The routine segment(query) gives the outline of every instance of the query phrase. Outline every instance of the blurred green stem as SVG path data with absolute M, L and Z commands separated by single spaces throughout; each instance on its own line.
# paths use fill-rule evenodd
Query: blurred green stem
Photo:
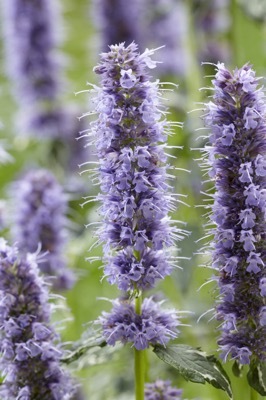
M 250 390 L 250 400 L 258 400 L 260 399 L 260 395 L 259 394 L 256 390 L 251 387 Z
M 135 396 L 136 400 L 144 400 L 144 389 L 145 369 L 145 351 L 143 350 L 139 350 L 135 349 Z M 141 314 L 142 298 L 141 294 L 139 294 L 137 298 L 136 296 L 135 303 L 135 308 L 136 314 Z
M 238 14 L 239 10 L 238 9 L 238 5 L 236 0 L 231 0 L 230 10 L 231 18 L 231 26 L 229 34 L 229 38 L 232 51 L 232 62 L 233 66 L 237 66 L 239 63 L 239 50 L 237 41 L 238 21 Z

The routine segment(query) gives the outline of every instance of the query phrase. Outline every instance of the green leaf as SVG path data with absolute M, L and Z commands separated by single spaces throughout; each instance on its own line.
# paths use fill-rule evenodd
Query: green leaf
M 83 342 L 77 347 L 75 349 L 65 356 L 60 359 L 61 363 L 70 364 L 75 361 L 79 359 L 87 352 L 92 348 L 95 347 L 102 347 L 106 346 L 106 341 L 102 338 L 103 337 L 99 335 L 97 336 L 90 337 L 90 338 Z
M 249 385 L 257 391 L 257 392 L 263 396 L 266 396 L 266 363 L 256 364 L 252 363 L 250 367 L 247 377 Z
M 232 400 L 232 394 L 230 381 L 226 373 L 223 369 L 220 362 L 213 356 L 208 356 L 203 352 L 186 345 L 171 345 L 164 347 L 160 345 L 156 345 L 153 351 L 161 360 L 175 368 L 185 379 L 192 382 L 204 384 L 208 382 L 216 388 L 224 390 Z
M 232 371 L 235 376 L 237 377 L 241 377 L 242 375 L 243 366 L 241 365 L 236 361 L 235 361 L 232 367 Z

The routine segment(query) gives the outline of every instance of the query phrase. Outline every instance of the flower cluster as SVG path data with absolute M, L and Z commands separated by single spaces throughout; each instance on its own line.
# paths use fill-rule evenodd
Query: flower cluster
M 59 362 L 62 353 L 57 344 L 58 338 L 50 324 L 51 309 L 48 302 L 49 296 L 45 283 L 39 275 L 36 255 L 30 254 L 20 257 L 16 248 L 9 247 L 4 240 L 0 238 L 0 323 L 1 327 L 0 342 L 1 357 L 0 366 L 4 379 L 0 389 L 1 398 L 7 400 L 16 399 L 31 400 L 35 399 L 52 400 L 64 400 L 71 399 L 76 389 L 69 375 L 61 369 Z
M 203 2 L 200 0 L 195 0 L 194 4 L 195 22 L 196 28 L 199 34 L 197 36 L 199 52 L 198 56 L 201 61 L 216 62 L 219 60 L 226 61 L 230 60 L 230 47 L 227 39 L 226 38 L 231 25 L 230 14 L 230 0 L 207 0 Z
M 55 279 L 54 284 L 56 288 L 63 289 L 71 287 L 74 278 L 70 270 L 66 269 L 66 261 L 63 253 L 66 240 L 66 219 L 67 201 L 65 196 L 61 187 L 52 174 L 47 170 L 41 169 L 29 171 L 22 179 L 13 184 L 12 191 L 16 204 L 16 208 L 14 212 L 14 218 L 13 235 L 20 249 L 27 252 L 35 252 L 40 244 L 42 251 L 47 253 L 43 261 L 40 266 L 42 272 L 49 275 L 54 275 Z
M 155 344 L 159 343 L 164 345 L 171 339 L 177 337 L 177 327 L 179 323 L 174 310 L 162 310 L 160 307 L 161 303 L 156 302 L 151 298 L 145 298 L 142 305 L 142 309 L 140 315 L 135 312 L 133 304 L 127 300 L 118 300 L 112 301 L 113 307 L 112 313 L 103 312 L 103 313 L 98 322 L 102 324 L 104 335 L 108 344 L 113 346 L 118 341 L 125 343 L 131 342 L 137 350 L 142 350 L 146 348 L 151 344 Z
M 147 383 L 145 386 L 145 400 L 181 400 L 182 390 L 176 388 L 171 386 L 171 381 L 166 381 L 158 380 L 153 383 Z
M 258 87 L 258 79 L 250 66 L 246 65 L 231 72 L 225 68 L 223 64 L 217 64 L 217 72 L 213 81 L 215 91 L 213 97 L 213 102 L 207 103 L 207 113 L 205 119 L 207 127 L 211 129 L 210 144 L 207 148 L 208 162 L 211 169 L 209 173 L 215 180 L 216 192 L 214 196 L 213 212 L 211 218 L 216 225 L 214 241 L 212 245 L 213 268 L 219 272 L 218 282 L 220 293 L 220 298 L 217 305 L 217 318 L 221 323 L 221 336 L 218 342 L 222 351 L 222 356 L 225 360 L 228 355 L 242 364 L 248 364 L 252 360 L 266 361 L 266 309 L 265 305 L 266 289 L 266 251 L 265 247 L 266 231 L 265 213 L 266 209 L 266 128 L 265 117 L 266 107 L 263 90 Z
M 100 64 L 95 68 L 95 72 L 101 75 L 102 88 L 93 88 L 97 93 L 96 101 L 99 118 L 91 123 L 91 131 L 99 157 L 99 180 L 102 193 L 98 197 L 101 202 L 100 212 L 103 216 L 104 223 L 99 232 L 100 239 L 104 244 L 105 275 L 110 283 L 115 284 L 123 291 L 145 290 L 154 287 L 157 281 L 170 274 L 175 260 L 170 254 L 170 248 L 176 240 L 181 238 L 184 232 L 172 226 L 167 213 L 174 208 L 174 201 L 167 192 L 169 188 L 166 162 L 167 158 L 164 151 L 166 138 L 171 131 L 171 124 L 161 117 L 164 109 L 160 101 L 158 81 L 151 83 L 146 68 L 154 68 L 157 64 L 149 58 L 154 52 L 147 50 L 142 54 L 137 53 L 137 44 L 133 43 L 126 47 L 122 44 L 109 47 L 111 52 L 102 54 Z M 148 343 L 163 342 L 172 336 L 172 329 L 175 323 L 170 321 L 167 312 L 164 320 L 159 311 L 154 311 L 154 302 L 148 300 L 143 306 L 141 318 L 136 317 L 130 304 L 116 304 L 111 314 L 105 314 L 101 320 L 107 340 L 113 344 L 116 340 L 133 341 L 138 349 L 148 347 Z M 119 311 L 126 318 L 128 312 L 131 316 L 129 321 L 130 329 L 120 324 Z M 151 330 L 144 334 L 146 320 L 154 319 L 154 324 L 151 324 L 154 335 L 149 337 Z M 163 330 L 159 323 L 159 331 L 155 329 L 157 317 L 166 324 Z M 133 323 L 138 331 L 133 335 L 130 330 Z M 143 343 L 139 343 L 138 335 L 143 338 Z M 125 327 L 126 331 L 124 337 L 122 332 Z M 172 328 L 168 330 L 168 321 Z M 108 330 L 109 321 L 112 327 Z M 119 325 L 119 333 L 115 328 Z
M 14 93 L 21 108 L 21 113 L 22 117 L 21 122 L 26 133 L 37 128 L 36 132 L 56 134 L 58 130 L 58 126 L 61 122 L 61 114 L 54 109 L 57 100 L 59 87 L 58 86 L 59 79 L 58 69 L 59 65 L 58 58 L 55 54 L 56 40 L 56 31 L 58 24 L 57 2 L 49 0 L 41 0 L 37 2 L 32 0 L 12 0 L 2 3 L 4 18 L 4 33 L 6 53 L 6 70 L 14 84 Z M 43 123 L 44 119 L 49 120 L 50 126 L 50 131 Z

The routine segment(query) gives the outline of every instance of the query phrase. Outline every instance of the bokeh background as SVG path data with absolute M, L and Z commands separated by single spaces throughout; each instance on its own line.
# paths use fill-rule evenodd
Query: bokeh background
M 201 181 L 206 179 L 199 167 L 200 150 L 204 145 L 201 128 L 204 102 L 209 101 L 211 80 L 214 70 L 212 63 L 223 62 L 230 68 L 240 67 L 247 62 L 251 63 L 259 76 L 266 76 L 266 0 L 230 0 L 110 0 L 53 0 L 50 4 L 58 9 L 49 21 L 54 32 L 53 47 L 50 56 L 58 63 L 55 76 L 58 81 L 57 95 L 50 101 L 42 101 L 38 107 L 26 99 L 19 87 L 20 76 L 12 71 L 12 57 L 23 57 L 23 47 L 18 54 L 14 54 L 10 26 L 5 10 L 6 2 L 17 3 L 13 0 L 1 0 L 0 24 L 1 28 L 0 55 L 0 142 L 11 156 L 9 160 L 2 157 L 0 165 L 0 234 L 12 242 L 13 207 L 19 207 L 19 193 L 10 192 L 10 185 L 30 169 L 45 168 L 52 172 L 63 187 L 68 199 L 68 241 L 63 249 L 69 268 L 73 269 L 78 280 L 72 289 L 58 292 L 65 297 L 64 310 L 58 309 L 54 314 L 54 322 L 63 321 L 59 324 L 63 341 L 78 341 L 82 337 L 89 337 L 92 323 L 102 311 L 110 309 L 110 304 L 101 298 L 117 298 L 118 292 L 103 279 L 100 259 L 90 264 L 85 257 L 101 257 L 101 247 L 91 247 L 96 240 L 93 225 L 86 229 L 84 225 L 99 221 L 96 203 L 89 203 L 82 208 L 83 196 L 92 196 L 98 193 L 89 173 L 81 173 L 82 169 L 77 165 L 94 159 L 91 149 L 85 146 L 86 140 L 80 132 L 89 127 L 91 116 L 80 117 L 92 108 L 90 95 L 86 92 L 75 94 L 88 89 L 87 82 L 97 85 L 97 78 L 92 69 L 98 63 L 100 51 L 108 51 L 108 45 L 135 40 L 142 52 L 146 47 L 159 48 L 154 58 L 161 62 L 152 73 L 163 82 L 172 82 L 179 87 L 167 86 L 173 90 L 166 94 L 170 120 L 183 122 L 183 129 L 177 128 L 168 141 L 171 145 L 184 147 L 172 150 L 171 164 L 175 167 L 174 192 L 182 194 L 187 205 L 180 204 L 172 218 L 186 222 L 190 236 L 179 243 L 180 266 L 156 288 L 168 301 L 169 306 L 192 312 L 184 321 L 178 342 L 201 348 L 209 354 L 216 354 L 217 323 L 212 319 L 212 312 L 201 315 L 215 307 L 216 287 L 214 283 L 204 285 L 212 276 L 208 257 L 200 254 L 200 248 L 212 238 L 205 238 L 206 211 L 204 207 L 209 201 L 204 193 L 209 185 L 202 186 Z M 98 400 L 129 400 L 134 398 L 133 352 L 130 347 L 117 346 L 116 348 L 94 348 L 69 368 L 80 381 L 85 399 Z M 184 389 L 184 399 L 224 400 L 227 395 L 209 385 L 198 385 L 184 381 L 174 370 L 161 363 L 150 351 L 149 356 L 150 368 L 147 379 L 152 381 L 158 378 L 171 380 L 174 385 Z M 249 388 L 244 378 L 236 379 L 231 372 L 232 363 L 224 366 L 231 378 L 236 399 L 249 399 Z M 51 113 L 52 117 L 42 120 L 30 127 L 30 123 L 39 113 Z

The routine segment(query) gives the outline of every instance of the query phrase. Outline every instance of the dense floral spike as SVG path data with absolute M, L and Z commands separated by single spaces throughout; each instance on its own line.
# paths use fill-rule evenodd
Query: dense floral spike
M 39 275 L 36 255 L 30 254 L 20 257 L 16 248 L 9 247 L 4 240 L 0 238 L 0 323 L 1 327 L 0 342 L 1 355 L 0 368 L 5 379 L 0 388 L 1 399 L 6 400 L 24 399 L 31 400 L 64 400 L 71 399 L 76 390 L 70 377 L 61 368 L 59 362 L 62 353 L 57 344 L 58 338 L 50 324 L 51 307 L 48 302 L 49 297 L 46 285 Z
M 143 350 L 149 347 L 149 344 L 155 345 L 159 343 L 165 345 L 169 340 L 177 337 L 178 332 L 177 327 L 179 324 L 175 310 L 161 310 L 161 303 L 156 302 L 151 298 L 146 298 L 143 303 L 141 313 L 141 315 L 136 314 L 133 303 L 127 300 L 113 300 L 113 308 L 110 313 L 104 312 L 97 322 L 103 326 L 103 332 L 107 342 L 110 345 L 114 345 L 118 341 L 125 343 L 131 342 L 137 350 Z
M 166 136 L 171 132 L 171 124 L 162 118 L 162 110 L 158 82 L 150 83 L 147 68 L 153 68 L 157 64 L 149 58 L 153 51 L 146 50 L 142 55 L 138 54 L 136 44 L 132 43 L 127 47 L 122 44 L 109 47 L 112 51 L 102 54 L 100 65 L 95 68 L 95 72 L 101 75 L 102 89 L 95 88 L 98 94 L 95 100 L 99 118 L 91 124 L 91 133 L 95 139 L 100 165 L 100 184 L 102 193 L 98 198 L 102 201 L 101 212 L 104 218 L 104 224 L 99 233 L 101 241 L 105 244 L 104 251 L 106 263 L 104 272 L 111 284 L 116 283 L 121 290 L 152 288 L 156 282 L 171 273 L 172 265 L 169 249 L 174 243 L 175 239 L 180 239 L 183 232 L 171 226 L 167 213 L 174 208 L 172 197 L 166 193 L 170 188 L 167 179 L 165 145 Z
M 54 286 L 59 289 L 63 289 L 70 288 L 74 280 L 71 271 L 66 268 L 66 260 L 64 254 L 64 247 L 66 243 L 66 221 L 67 200 L 62 188 L 56 180 L 52 173 L 43 169 L 30 171 L 21 179 L 14 184 L 12 190 L 15 203 L 13 235 L 20 249 L 27 252 L 35 252 L 40 244 L 42 252 L 47 252 L 40 266 L 42 273 L 55 276 Z
M 145 386 L 145 400 L 181 400 L 182 390 L 176 388 L 171 386 L 171 381 L 166 381 L 158 380 L 153 383 L 147 383 Z
M 266 251 L 265 247 L 266 231 L 265 213 L 266 209 L 266 141 L 265 137 L 266 131 L 265 115 L 266 107 L 262 88 L 258 88 L 258 79 L 250 66 L 246 65 L 232 73 L 219 63 L 217 67 L 217 72 L 213 81 L 214 89 L 213 102 L 207 103 L 207 112 L 205 119 L 207 127 L 211 129 L 210 146 L 206 146 L 207 162 L 210 168 L 210 174 L 215 180 L 216 192 L 214 196 L 213 212 L 211 218 L 216 225 L 214 242 L 212 244 L 213 266 L 219 273 L 218 281 L 220 292 L 220 298 L 217 305 L 217 318 L 221 323 L 221 336 L 218 342 L 222 352 L 222 356 L 225 361 L 229 355 L 242 364 L 247 364 L 251 361 L 266 361 L 265 287 L 266 275 Z
M 20 125 L 20 131 L 22 123 L 26 133 L 30 130 L 34 130 L 37 124 L 38 131 L 44 126 L 40 124 L 39 119 L 43 119 L 45 114 L 48 119 L 60 118 L 53 109 L 54 103 L 57 99 L 58 95 L 58 86 L 59 78 L 58 69 L 59 63 L 58 58 L 55 53 L 56 41 L 56 36 L 55 32 L 58 28 L 58 14 L 57 12 L 58 2 L 47 0 L 11 0 L 2 2 L 2 7 L 4 16 L 3 20 L 6 55 L 6 69 L 14 84 L 14 93 L 20 106 L 22 117 Z M 54 125 L 51 134 L 58 134 Z M 47 127 L 44 132 L 41 133 L 47 133 Z
M 123 291 L 135 291 L 139 293 L 144 289 L 152 288 L 157 281 L 170 274 L 175 258 L 170 255 L 170 247 L 187 232 L 171 227 L 168 212 L 174 208 L 174 201 L 167 192 L 169 188 L 166 162 L 167 157 L 164 151 L 167 134 L 171 134 L 171 123 L 161 118 L 164 111 L 160 98 L 159 81 L 150 82 L 147 68 L 154 68 L 157 64 L 149 58 L 154 52 L 147 49 L 142 55 L 138 53 L 136 44 L 132 43 L 127 47 L 123 44 L 110 46 L 110 52 L 101 54 L 101 62 L 94 71 L 101 76 L 101 88 L 94 86 L 93 90 L 97 95 L 94 100 L 99 119 L 92 122 L 89 137 L 92 136 L 91 144 L 95 144 L 99 160 L 99 181 L 102 193 L 98 197 L 102 203 L 100 209 L 103 216 L 104 224 L 99 230 L 100 241 L 104 243 L 105 275 L 110 283 L 115 284 Z M 137 350 L 143 350 L 151 344 L 159 343 L 164 344 L 178 335 L 176 328 L 179 324 L 176 314 L 171 311 L 160 311 L 160 304 L 146 298 L 137 312 L 130 300 L 117 300 L 113 302 L 113 310 L 109 313 L 103 313 L 98 321 L 103 327 L 103 332 L 108 344 L 114 345 L 116 341 L 133 343 Z M 135 298 L 127 293 L 126 298 Z

